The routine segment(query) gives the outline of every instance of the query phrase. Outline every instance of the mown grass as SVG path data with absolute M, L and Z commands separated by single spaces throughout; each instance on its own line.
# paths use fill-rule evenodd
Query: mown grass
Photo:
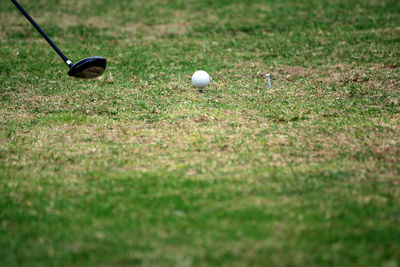
M 98 55 L 109 59 L 106 73 L 100 79 L 88 81 L 70 79 L 62 62 L 8 1 L 0 2 L 0 86 L 0 266 L 164 265 L 169 266 L 322 266 L 398 266 L 400 262 L 400 119 L 400 49 L 400 4 L 396 1 L 342 1 L 260 1 L 191 1 L 123 1 L 20 1 L 45 30 L 72 60 Z M 199 68 L 210 72 L 212 83 L 202 95 L 190 85 L 190 75 Z M 263 73 L 272 73 L 272 88 L 268 89 Z

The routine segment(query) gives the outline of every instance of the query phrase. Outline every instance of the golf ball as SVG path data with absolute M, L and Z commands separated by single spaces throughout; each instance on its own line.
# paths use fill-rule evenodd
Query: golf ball
M 201 89 L 207 86 L 210 82 L 210 78 L 209 74 L 205 71 L 201 70 L 197 71 L 192 75 L 192 84 L 196 87 L 200 89 Z

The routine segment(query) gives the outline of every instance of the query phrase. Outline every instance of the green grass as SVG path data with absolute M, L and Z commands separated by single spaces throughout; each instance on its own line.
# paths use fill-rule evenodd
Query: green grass
M 32 1 L 21 0 L 23 5 L 60 47 L 73 61 L 90 56 L 104 56 L 109 60 L 107 71 L 101 78 L 91 81 L 71 79 L 66 74 L 67 68 L 9 1 L 0 2 L 0 266 L 331 266 L 400 266 L 400 3 L 394 0 L 252 1 L 227 0 L 207 1 L 182 0 Z M 197 69 L 205 69 L 212 77 L 212 84 L 201 95 L 191 86 L 190 75 Z M 268 89 L 263 73 L 271 73 L 273 87 Z

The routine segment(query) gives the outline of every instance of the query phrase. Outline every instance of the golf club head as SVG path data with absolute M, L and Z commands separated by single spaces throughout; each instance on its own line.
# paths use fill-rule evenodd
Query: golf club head
M 95 78 L 101 75 L 102 75 L 106 68 L 106 59 L 101 57 L 90 57 L 81 60 L 71 66 L 69 72 L 68 70 L 68 75 L 72 77 L 80 78 L 89 79 Z

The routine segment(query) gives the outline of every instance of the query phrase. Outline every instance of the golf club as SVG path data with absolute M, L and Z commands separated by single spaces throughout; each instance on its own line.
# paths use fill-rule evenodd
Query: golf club
M 89 79 L 98 77 L 98 76 L 102 75 L 105 70 L 106 66 L 106 59 L 102 57 L 91 57 L 83 59 L 79 61 L 74 64 L 61 52 L 55 44 L 38 25 L 33 19 L 23 8 L 16 0 L 11 0 L 13 3 L 21 12 L 35 28 L 46 40 L 58 54 L 63 60 L 69 68 L 68 75 L 72 77 Z

